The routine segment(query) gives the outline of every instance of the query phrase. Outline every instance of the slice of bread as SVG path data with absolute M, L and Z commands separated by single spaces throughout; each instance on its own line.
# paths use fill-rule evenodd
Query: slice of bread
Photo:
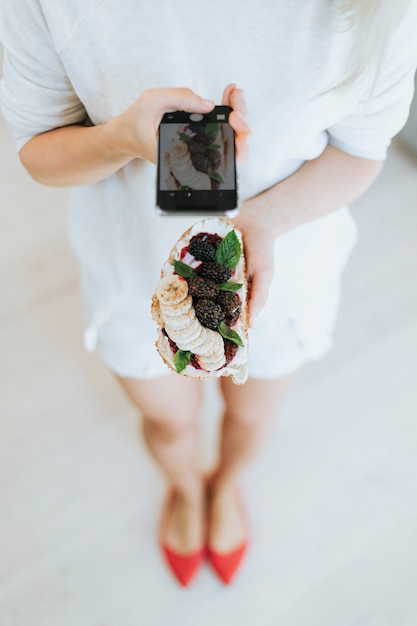
M 207 218 L 196 223 L 185 232 L 176 243 L 162 269 L 161 276 L 152 299 L 152 315 L 158 326 L 157 350 L 169 368 L 187 377 L 199 379 L 216 378 L 229 375 L 236 384 L 243 384 L 248 378 L 248 305 L 246 272 L 242 236 L 239 230 L 235 228 L 232 221 L 224 218 Z M 237 263 L 233 263 L 234 269 L 231 277 L 228 282 L 238 283 L 243 286 L 235 291 L 241 301 L 239 318 L 232 325 L 230 329 L 221 325 L 223 335 L 231 335 L 234 340 L 233 344 L 239 344 L 232 359 L 226 365 L 225 344 L 219 329 L 208 329 L 196 318 L 194 306 L 196 300 L 190 297 L 186 278 L 179 276 L 174 268 L 174 261 L 180 261 L 195 271 L 202 263 L 187 251 L 192 238 L 202 233 L 217 235 L 223 240 L 232 230 L 236 235 L 241 247 L 241 253 Z M 182 358 L 186 359 L 179 367 L 178 360 Z M 226 342 L 230 348 L 232 344 Z

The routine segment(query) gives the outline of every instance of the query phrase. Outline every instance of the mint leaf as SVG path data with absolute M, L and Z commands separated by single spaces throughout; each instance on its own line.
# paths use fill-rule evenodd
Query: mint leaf
M 207 169 L 207 175 L 208 173 L 209 177 L 221 183 L 225 183 L 224 182 L 223 178 L 219 174 L 215 172 L 210 168 Z
M 211 144 L 207 146 L 207 149 L 218 150 L 222 147 L 220 144 Z
M 180 132 L 179 135 L 180 139 L 185 142 L 188 143 L 192 140 L 192 137 L 190 135 Z
M 184 278 L 187 278 L 193 276 L 195 272 L 193 268 L 186 264 L 181 261 L 177 260 L 174 259 L 174 266 L 175 272 L 179 275 Z
M 205 134 L 214 139 L 217 135 L 219 133 L 220 127 L 219 123 L 207 123 L 205 126 L 204 130 Z
M 190 362 L 192 354 L 190 351 L 177 350 L 174 356 L 174 365 L 177 373 L 181 373 L 188 365 Z
M 240 259 L 242 251 L 240 242 L 234 230 L 231 230 L 224 238 L 221 242 L 216 252 L 216 257 L 215 255 L 216 262 L 232 270 L 234 270 Z
M 234 331 L 230 328 L 222 321 L 219 325 L 218 328 L 219 333 L 226 339 L 230 340 L 239 346 L 244 346 L 243 342 L 241 338 L 238 333 Z
M 233 292 L 239 290 L 243 285 L 244 284 L 232 282 L 225 282 L 217 285 L 220 290 Z

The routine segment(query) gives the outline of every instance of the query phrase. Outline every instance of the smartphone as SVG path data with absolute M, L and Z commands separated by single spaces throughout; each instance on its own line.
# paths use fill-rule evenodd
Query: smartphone
M 166 113 L 161 122 L 159 128 L 157 176 L 157 210 L 164 215 L 187 215 L 191 214 L 225 216 L 235 216 L 238 211 L 236 176 L 235 133 L 228 121 L 232 108 L 227 106 L 217 106 L 208 114 L 190 113 L 182 111 Z

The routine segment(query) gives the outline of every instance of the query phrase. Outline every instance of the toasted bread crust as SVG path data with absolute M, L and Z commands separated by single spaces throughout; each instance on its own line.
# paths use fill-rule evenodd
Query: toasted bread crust
M 248 296 L 246 272 L 244 253 L 242 254 L 234 275 L 233 280 L 244 285 L 238 292 L 242 302 L 242 306 L 239 321 L 239 332 L 245 347 L 239 347 L 236 356 L 228 365 L 214 371 L 206 371 L 189 365 L 180 373 L 186 377 L 198 379 L 217 378 L 223 376 L 231 376 L 233 381 L 237 384 L 242 384 L 246 381 L 248 374 Z M 168 258 L 161 271 L 161 279 L 170 274 L 174 273 L 173 263 L 175 259 L 179 260 L 181 251 L 184 247 L 188 246 L 189 242 L 194 235 L 203 232 L 218 234 L 223 238 L 231 230 L 235 231 L 243 248 L 242 234 L 235 227 L 232 221 L 225 218 L 208 218 L 196 223 L 184 232 L 172 249 Z M 161 357 L 167 366 L 175 372 L 174 357 L 168 339 L 163 331 L 164 325 L 158 298 L 155 293 L 152 298 L 151 313 L 158 326 L 158 337 L 155 345 Z

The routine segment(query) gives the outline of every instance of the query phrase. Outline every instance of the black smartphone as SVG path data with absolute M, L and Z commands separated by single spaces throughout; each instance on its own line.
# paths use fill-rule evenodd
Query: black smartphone
M 182 111 L 166 113 L 159 126 L 157 183 L 157 206 L 161 214 L 166 215 L 196 214 L 201 215 L 234 216 L 238 213 L 236 175 L 235 134 L 228 121 L 232 108 L 227 106 L 217 106 L 208 114 L 190 113 Z

